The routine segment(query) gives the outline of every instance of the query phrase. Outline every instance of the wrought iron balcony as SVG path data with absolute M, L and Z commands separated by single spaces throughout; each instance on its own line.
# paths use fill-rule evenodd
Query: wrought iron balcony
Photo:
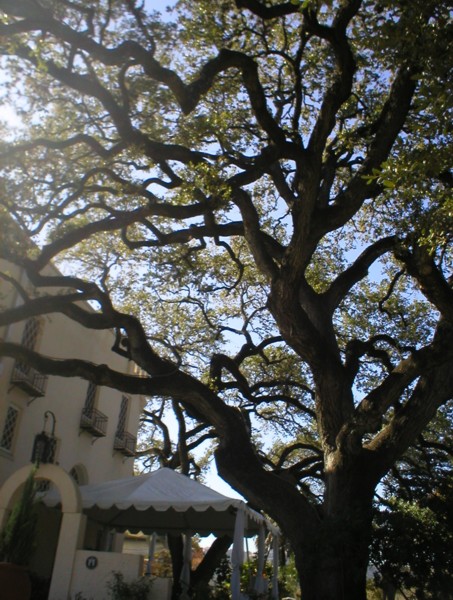
M 105 414 L 98 410 L 93 408 L 87 409 L 84 408 L 82 412 L 80 423 L 80 428 L 88 432 L 92 435 L 96 437 L 105 437 L 106 435 L 108 418 Z
M 44 396 L 46 391 L 48 376 L 43 374 L 26 364 L 21 362 L 16 362 L 11 377 L 11 383 L 18 387 L 34 398 Z
M 114 445 L 114 449 L 120 452 L 124 455 L 130 457 L 136 456 L 135 455 L 136 441 L 136 437 L 129 433 L 124 431 L 118 431 L 115 436 Z

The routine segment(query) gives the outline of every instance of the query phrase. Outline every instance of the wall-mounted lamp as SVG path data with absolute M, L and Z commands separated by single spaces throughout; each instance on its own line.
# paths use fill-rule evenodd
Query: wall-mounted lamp
M 44 414 L 44 423 L 42 432 L 36 435 L 33 446 L 31 461 L 39 465 L 41 463 L 52 463 L 54 459 L 56 444 L 55 432 L 56 420 L 54 413 L 51 411 L 46 411 Z M 46 432 L 47 421 L 50 417 L 52 419 L 51 430 L 50 434 Z

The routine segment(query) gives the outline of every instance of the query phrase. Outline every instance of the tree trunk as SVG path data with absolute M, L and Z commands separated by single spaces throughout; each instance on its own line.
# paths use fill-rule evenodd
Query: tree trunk
M 216 569 L 220 564 L 221 560 L 225 557 L 228 549 L 231 545 L 233 541 L 232 537 L 225 535 L 215 539 L 211 546 L 205 555 L 202 561 L 195 570 L 191 574 L 191 588 L 195 590 L 204 586 L 207 586 L 214 575 Z
M 327 481 L 322 520 L 313 540 L 303 539 L 304 533 L 300 532 L 298 541 L 292 541 L 296 557 L 296 566 L 299 573 L 303 600 L 366 600 L 366 580 L 370 542 L 372 530 L 372 504 L 373 492 L 365 478 L 357 471 L 352 478 L 341 473 L 328 474 Z
M 220 475 L 254 504 L 275 520 L 288 540 L 294 553 L 301 587 L 303 600 L 366 600 L 366 577 L 371 531 L 373 494 L 381 472 L 372 453 L 356 445 L 324 452 L 324 503 L 316 506 L 285 478 L 280 478 L 262 471 L 252 455 L 245 452 L 246 445 L 238 443 L 233 447 L 242 449 L 243 460 L 239 462 L 231 450 L 231 446 L 222 445 L 217 448 L 216 455 L 217 466 Z
M 180 576 L 183 566 L 183 541 L 181 535 L 170 535 L 167 536 L 168 545 L 171 557 L 173 578 L 171 600 L 178 600 L 181 592 Z
M 298 546 L 293 546 L 302 592 L 303 600 L 366 600 L 366 577 L 368 562 L 368 543 L 370 538 L 371 528 L 370 523 L 363 523 L 357 527 L 358 523 L 341 523 L 333 519 L 325 519 L 319 533 L 319 537 L 308 544 L 304 542 Z
M 325 539 L 320 541 L 313 549 L 313 555 L 311 560 L 307 561 L 303 558 L 297 561 L 300 571 L 300 578 L 303 600 L 366 600 L 366 579 L 368 548 L 361 544 L 354 545 L 341 544 L 340 540 L 331 541 Z

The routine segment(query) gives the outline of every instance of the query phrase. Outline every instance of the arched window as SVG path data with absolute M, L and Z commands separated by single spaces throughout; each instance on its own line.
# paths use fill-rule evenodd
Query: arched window
M 73 480 L 79 485 L 86 485 L 88 482 L 88 474 L 85 466 L 81 464 L 78 464 L 73 466 L 69 473 Z

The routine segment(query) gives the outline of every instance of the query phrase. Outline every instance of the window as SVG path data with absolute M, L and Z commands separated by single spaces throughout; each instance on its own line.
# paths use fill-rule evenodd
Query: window
M 73 480 L 79 485 L 86 485 L 88 482 L 88 474 L 85 466 L 81 464 L 78 464 L 73 466 L 69 473 Z
M 136 438 L 126 431 L 127 420 L 129 409 L 129 398 L 123 395 L 121 402 L 120 410 L 114 444 L 114 449 L 126 456 L 134 456 L 135 454 Z
M 117 437 L 121 437 L 124 433 L 126 429 L 126 422 L 128 413 L 129 401 L 128 397 L 123 396 L 122 398 L 119 416 L 118 422 L 117 433 Z
M 33 350 L 36 346 L 41 328 L 40 321 L 36 318 L 31 318 L 26 321 L 21 343 L 25 347 Z
M 16 429 L 18 423 L 19 411 L 15 406 L 9 406 L 7 412 L 4 426 L 2 436 L 0 442 L 0 448 L 1 448 L 9 452 L 13 451 L 12 450 Z
M 28 364 L 18 361 L 15 364 L 11 378 L 11 382 L 26 392 L 31 396 L 36 397 L 41 397 L 45 395 L 47 380 L 47 376 L 40 373 Z M 40 320 L 36 318 L 32 318 L 26 321 L 22 337 L 21 344 L 26 348 L 30 350 L 34 350 L 37 344 L 40 333 L 42 328 L 42 324 Z
M 36 318 L 31 318 L 26 321 L 24 329 L 22 336 L 21 345 L 30 350 L 34 350 L 37 344 L 39 334 L 41 329 L 39 320 Z M 19 362 L 16 364 L 16 368 L 20 370 L 23 373 L 29 373 L 32 369 L 28 364 Z
M 76 468 L 74 466 L 69 473 L 69 474 L 76 483 L 80 485 L 79 474 Z
M 84 411 L 88 413 L 90 413 L 95 407 L 96 394 L 97 390 L 97 386 L 91 382 L 89 382 L 85 400 Z
M 91 382 L 89 382 L 86 394 L 84 407 L 83 407 L 80 424 L 80 428 L 88 432 L 95 437 L 104 437 L 106 434 L 108 418 L 106 415 L 95 408 L 98 394 L 98 389 L 96 385 Z

